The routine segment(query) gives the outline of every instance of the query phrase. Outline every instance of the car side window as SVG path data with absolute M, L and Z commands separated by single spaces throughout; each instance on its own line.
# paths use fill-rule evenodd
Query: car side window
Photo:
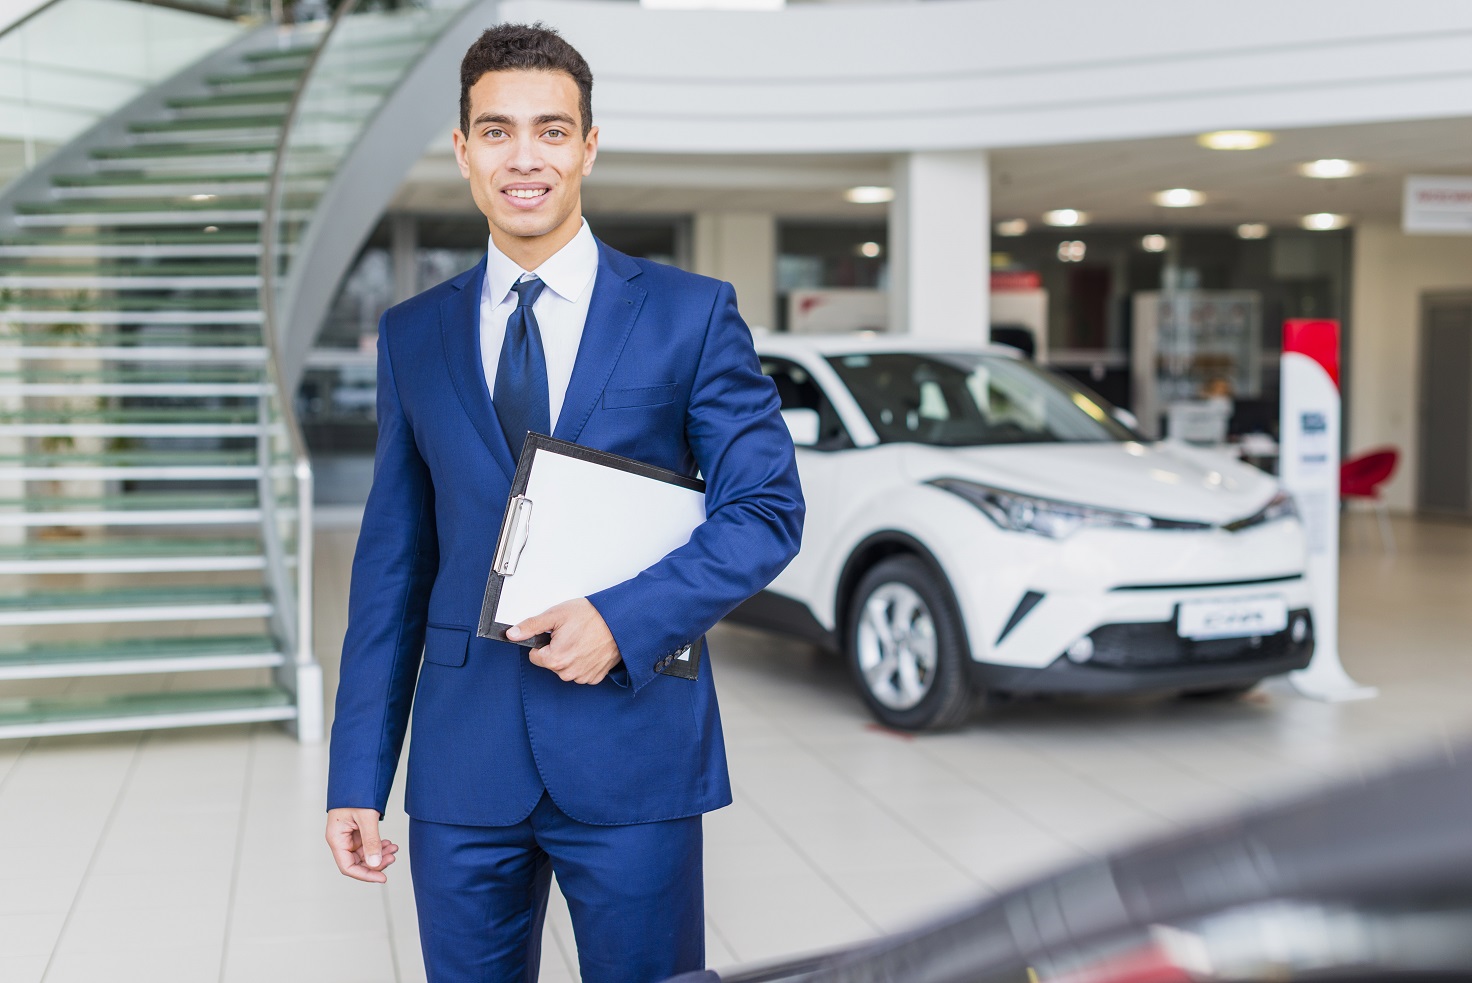
M 837 450 L 851 448 L 854 444 L 831 402 L 818 384 L 802 366 L 787 359 L 762 358 L 762 372 L 775 382 L 783 410 L 798 409 L 813 409 L 819 414 L 819 437 L 812 449 L 821 450 Z

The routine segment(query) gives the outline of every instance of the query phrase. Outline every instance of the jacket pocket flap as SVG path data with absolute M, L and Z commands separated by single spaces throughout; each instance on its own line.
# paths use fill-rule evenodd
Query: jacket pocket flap
M 676 382 L 662 385 L 604 390 L 602 404 L 606 409 L 658 404 L 669 402 L 674 399 L 677 388 Z
M 430 625 L 426 630 L 424 657 L 426 661 L 447 666 L 462 666 L 466 663 L 470 629 Z

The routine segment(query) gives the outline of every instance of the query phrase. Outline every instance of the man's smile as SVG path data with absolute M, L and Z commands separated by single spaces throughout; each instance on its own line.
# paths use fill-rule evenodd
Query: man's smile
M 502 188 L 500 193 L 508 199 L 517 207 L 525 208 L 534 206 L 549 195 L 551 188 L 545 185 L 516 185 Z

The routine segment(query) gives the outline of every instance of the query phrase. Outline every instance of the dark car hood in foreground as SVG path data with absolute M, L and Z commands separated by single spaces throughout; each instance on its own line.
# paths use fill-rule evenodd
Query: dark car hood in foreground
M 843 950 L 762 969 L 686 975 L 681 981 L 849 983 L 1188 983 L 1206 980 L 1472 980 L 1472 745 L 1280 805 L 1250 812 L 1084 864 L 978 904 L 919 929 Z

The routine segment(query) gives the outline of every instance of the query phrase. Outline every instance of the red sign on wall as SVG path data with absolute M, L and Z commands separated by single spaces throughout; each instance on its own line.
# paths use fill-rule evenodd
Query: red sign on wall
M 992 292 L 1014 292 L 1041 289 L 1041 274 L 1035 271 L 993 271 L 990 275 L 990 288 Z

